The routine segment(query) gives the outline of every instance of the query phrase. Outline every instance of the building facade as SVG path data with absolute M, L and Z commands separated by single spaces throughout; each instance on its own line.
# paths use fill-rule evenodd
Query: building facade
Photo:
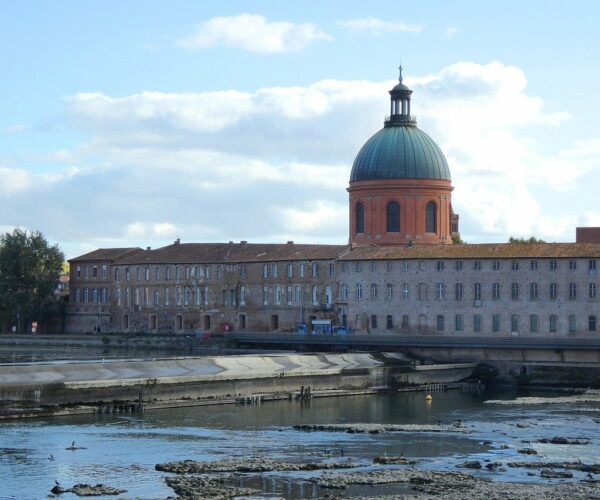
M 441 335 L 494 335 L 585 336 L 598 334 L 597 266 L 600 261 L 600 229 L 578 228 L 577 243 L 489 244 L 453 244 L 452 236 L 458 233 L 458 215 L 452 211 L 451 196 L 453 188 L 446 158 L 433 140 L 418 128 L 410 112 L 411 90 L 403 84 L 401 72 L 399 82 L 390 92 L 390 113 L 382 129 L 367 141 L 356 157 L 349 182 L 349 245 L 323 245 L 227 243 L 181 243 L 179 239 L 172 244 L 158 249 L 142 248 L 100 249 L 71 260 L 70 299 L 67 318 L 67 331 L 181 333 L 226 331 L 294 331 L 316 319 L 328 319 L 357 333 Z

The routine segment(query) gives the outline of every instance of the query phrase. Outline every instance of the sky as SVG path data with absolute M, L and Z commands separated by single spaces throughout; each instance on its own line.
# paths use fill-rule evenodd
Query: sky
M 401 61 L 405 83 L 413 89 L 412 109 L 420 127 L 438 143 L 447 158 L 452 175 L 454 211 L 460 214 L 462 238 L 470 243 L 507 241 L 509 236 L 535 236 L 548 241 L 574 241 L 576 226 L 600 226 L 600 119 L 600 63 L 600 1 L 545 1 L 301 1 L 76 1 L 6 2 L 0 10 L 0 232 L 18 228 L 40 231 L 70 258 L 100 247 L 164 246 L 181 237 L 181 242 L 248 242 L 348 243 L 348 181 L 353 161 L 361 146 L 381 128 L 390 103 L 387 91 L 396 83 Z

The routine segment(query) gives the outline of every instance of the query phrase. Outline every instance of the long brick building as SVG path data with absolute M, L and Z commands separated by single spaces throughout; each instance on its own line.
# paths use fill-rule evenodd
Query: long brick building
M 447 335 L 595 335 L 598 329 L 597 268 L 600 257 L 600 232 L 593 228 L 577 228 L 577 243 L 495 244 L 452 244 L 452 236 L 458 234 L 458 215 L 452 211 L 450 171 L 444 155 L 432 139 L 419 129 L 409 110 L 412 91 L 403 84 L 401 72 L 399 82 L 390 92 L 390 116 L 385 119 L 384 128 L 368 140 L 358 154 L 352 169 L 349 187 L 349 245 L 327 245 L 227 243 L 182 243 L 178 240 L 171 245 L 156 249 L 128 248 L 100 249 L 71 260 L 70 300 L 67 318 L 67 331 L 99 331 L 179 333 L 240 330 L 263 331 L 294 331 L 300 325 L 311 325 L 313 319 L 331 319 L 334 324 L 346 326 L 356 333 L 405 333 Z

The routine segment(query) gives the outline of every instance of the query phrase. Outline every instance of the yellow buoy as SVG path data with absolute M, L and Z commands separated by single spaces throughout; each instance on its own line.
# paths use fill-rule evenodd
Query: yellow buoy
M 432 400 L 432 396 L 429 394 L 427 394 L 425 398 L 427 401 L 431 401 Z

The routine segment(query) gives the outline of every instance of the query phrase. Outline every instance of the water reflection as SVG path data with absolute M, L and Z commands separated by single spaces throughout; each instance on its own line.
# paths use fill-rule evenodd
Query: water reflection
M 456 470 L 455 465 L 466 458 L 482 460 L 524 460 L 515 449 L 525 446 L 521 441 L 534 441 L 542 436 L 567 435 L 591 438 L 592 444 L 578 447 L 527 443 L 539 452 L 537 459 L 550 460 L 580 459 L 585 462 L 596 462 L 600 448 L 597 432 L 600 409 L 588 404 L 567 407 L 527 406 L 518 407 L 483 405 L 483 400 L 513 397 L 513 392 L 462 393 L 455 391 L 435 394 L 432 403 L 426 403 L 422 393 L 412 393 L 315 399 L 308 405 L 295 401 L 281 401 L 249 406 L 224 405 L 168 409 L 137 415 L 89 415 L 0 424 L 0 473 L 4 495 L 17 498 L 41 498 L 47 494 L 55 479 L 65 486 L 80 482 L 105 483 L 128 490 L 127 497 L 166 497 L 173 493 L 164 483 L 164 475 L 153 470 L 156 463 L 186 459 L 213 460 L 231 457 L 265 456 L 288 460 L 323 460 L 323 450 L 344 450 L 344 456 L 369 468 L 375 456 L 400 454 L 417 459 L 421 468 Z M 470 434 L 418 433 L 350 434 L 342 432 L 304 432 L 291 429 L 294 424 L 323 423 L 444 423 L 449 424 L 459 419 L 464 422 Z M 235 481 L 250 483 L 257 480 L 260 487 L 288 498 L 314 498 L 322 494 L 311 480 L 318 472 L 268 474 L 257 476 L 236 475 Z M 515 469 L 492 476 L 501 480 L 537 481 L 522 470 Z M 66 451 L 73 440 L 86 450 Z M 490 473 L 484 470 L 476 473 L 488 477 Z M 339 455 L 325 460 L 340 460 Z

